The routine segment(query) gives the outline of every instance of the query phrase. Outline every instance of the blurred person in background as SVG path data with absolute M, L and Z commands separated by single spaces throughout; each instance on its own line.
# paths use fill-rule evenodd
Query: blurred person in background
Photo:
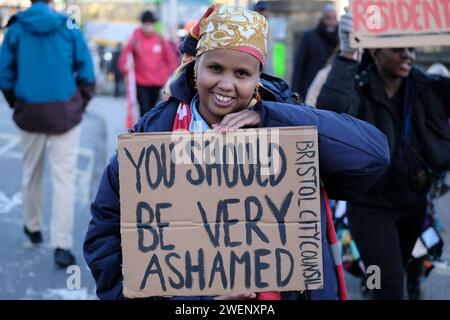
M 30 8 L 11 17 L 5 37 L 0 50 L 0 86 L 10 106 L 14 109 L 13 118 L 20 130 L 20 136 L 23 158 L 23 176 L 22 180 L 23 196 L 24 232 L 33 244 L 42 243 L 43 183 L 44 163 L 47 144 L 50 144 L 49 159 L 53 187 L 51 229 L 50 238 L 56 264 L 61 267 L 66 267 L 75 263 L 75 258 L 70 250 L 73 243 L 73 234 L 77 158 L 82 116 L 85 109 L 94 92 L 94 71 L 90 54 L 79 28 L 71 28 L 67 26 L 68 17 L 53 10 L 48 0 L 33 0 Z
M 340 48 L 336 48 L 331 55 L 323 68 L 319 70 L 308 88 L 307 93 L 305 99 L 305 103 L 312 106 L 316 105 L 318 95 L 320 94 L 321 89 L 325 82 L 331 69 L 332 64 Z
M 176 53 L 173 46 L 170 42 L 159 35 L 155 28 L 155 23 L 157 19 L 151 11 L 144 11 L 141 16 L 141 21 L 142 25 L 135 30 L 119 58 L 119 69 L 125 74 L 127 74 L 127 58 L 129 54 L 133 54 L 136 85 L 137 99 L 139 104 L 141 116 L 154 107 L 159 98 L 160 92 L 162 87 L 169 76 L 176 68 L 178 64 Z
M 365 193 L 357 199 L 348 203 L 347 213 L 351 232 L 358 248 L 365 266 L 377 265 L 381 272 L 380 289 L 369 290 L 374 299 L 404 299 L 406 268 L 415 243 L 422 230 L 428 202 L 427 196 L 434 181 L 440 174 L 450 168 L 450 128 L 447 120 L 450 113 L 450 79 L 438 76 L 430 77 L 414 66 L 416 55 L 414 48 L 385 48 L 365 50 L 361 62 L 357 61 L 357 50 L 351 48 L 349 35 L 353 28 L 352 14 L 348 12 L 339 21 L 340 53 L 333 63 L 331 70 L 318 98 L 317 107 L 341 113 L 346 113 L 373 124 L 388 136 L 391 159 L 391 164 L 377 182 Z
M 274 64 L 273 59 L 273 45 L 272 40 L 270 36 L 270 32 L 269 32 L 267 44 L 266 60 L 263 68 L 263 72 L 267 74 L 273 74 L 274 67 L 273 64 Z M 258 1 L 253 5 L 253 9 L 252 10 L 262 15 L 267 19 L 269 24 L 269 5 L 267 1 Z
M 301 98 L 305 99 L 309 87 L 319 70 L 323 68 L 337 46 L 339 42 L 336 12 L 336 7 L 331 4 L 326 4 L 322 10 L 322 16 L 317 27 L 304 33 L 296 51 L 292 82 L 292 90 L 300 94 Z
M 268 6 L 267 1 L 264 1 L 262 0 L 255 3 L 252 10 L 259 13 L 260 14 L 267 18 L 268 18 Z
M 111 68 L 111 72 L 113 73 L 114 77 L 114 97 L 118 97 L 123 95 L 125 90 L 123 73 L 119 70 L 119 60 L 122 50 L 122 43 L 118 42 L 115 46 L 113 52 L 112 51 Z

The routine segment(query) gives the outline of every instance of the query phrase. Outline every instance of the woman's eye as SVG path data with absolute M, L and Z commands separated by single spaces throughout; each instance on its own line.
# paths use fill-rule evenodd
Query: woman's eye
M 238 77 L 245 77 L 249 75 L 248 72 L 247 72 L 244 70 L 238 70 L 237 73 Z
M 209 66 L 209 69 L 214 72 L 219 72 L 221 71 L 221 67 L 217 65 L 213 65 Z

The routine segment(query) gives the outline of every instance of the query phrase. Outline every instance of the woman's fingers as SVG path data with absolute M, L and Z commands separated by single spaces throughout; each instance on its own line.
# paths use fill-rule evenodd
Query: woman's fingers
M 250 110 L 245 110 L 225 116 L 219 124 L 213 124 L 212 127 L 215 131 L 224 132 L 241 128 L 245 126 L 254 126 L 259 124 L 260 120 L 260 116 L 257 112 Z
M 234 121 L 230 126 L 230 128 L 232 128 L 236 129 L 241 128 L 245 126 L 253 126 L 259 124 L 259 114 L 256 113 L 244 118 L 235 119 L 235 123 Z
M 229 128 L 233 125 L 232 124 L 236 122 L 236 119 L 238 119 L 243 116 L 242 111 L 241 112 L 233 113 L 226 115 L 219 124 L 217 124 L 219 127 L 224 128 Z

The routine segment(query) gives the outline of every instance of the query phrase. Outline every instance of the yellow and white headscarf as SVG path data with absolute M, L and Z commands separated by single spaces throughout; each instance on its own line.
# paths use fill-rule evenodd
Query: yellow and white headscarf
M 250 54 L 260 61 L 261 65 L 264 65 L 267 47 L 267 38 L 268 26 L 266 18 L 258 13 L 244 8 L 222 4 L 215 4 L 208 8 L 199 21 L 194 25 L 190 31 L 186 42 L 195 44 L 195 47 L 190 48 L 190 52 L 183 52 L 182 65 L 171 75 L 166 84 L 164 90 L 166 94 L 171 95 L 170 88 L 170 83 L 177 78 L 190 62 L 205 52 L 216 49 L 229 49 L 236 50 Z
M 255 12 L 242 8 L 228 5 L 218 4 L 214 6 L 210 12 L 207 11 L 197 25 L 191 30 L 190 35 L 198 39 L 197 52 L 197 56 L 207 51 L 217 49 L 232 49 L 245 52 L 254 56 L 263 64 L 265 59 L 267 47 L 267 30 L 268 26 L 265 17 Z

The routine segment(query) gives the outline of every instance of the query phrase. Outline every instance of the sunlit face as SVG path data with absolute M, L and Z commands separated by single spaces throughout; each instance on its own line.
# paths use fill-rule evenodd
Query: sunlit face
M 249 54 L 235 50 L 225 49 L 217 49 L 204 52 L 196 61 L 195 69 L 197 78 L 196 83 L 199 96 L 199 104 L 198 111 L 209 125 L 219 123 L 225 115 L 245 109 L 253 97 L 259 79 L 260 71 L 260 64 L 259 60 Z
M 372 54 L 373 57 L 378 70 L 380 73 L 393 79 L 402 78 L 406 78 L 409 74 L 416 57 L 414 48 L 388 48 L 386 49 L 382 49 L 374 50 Z

